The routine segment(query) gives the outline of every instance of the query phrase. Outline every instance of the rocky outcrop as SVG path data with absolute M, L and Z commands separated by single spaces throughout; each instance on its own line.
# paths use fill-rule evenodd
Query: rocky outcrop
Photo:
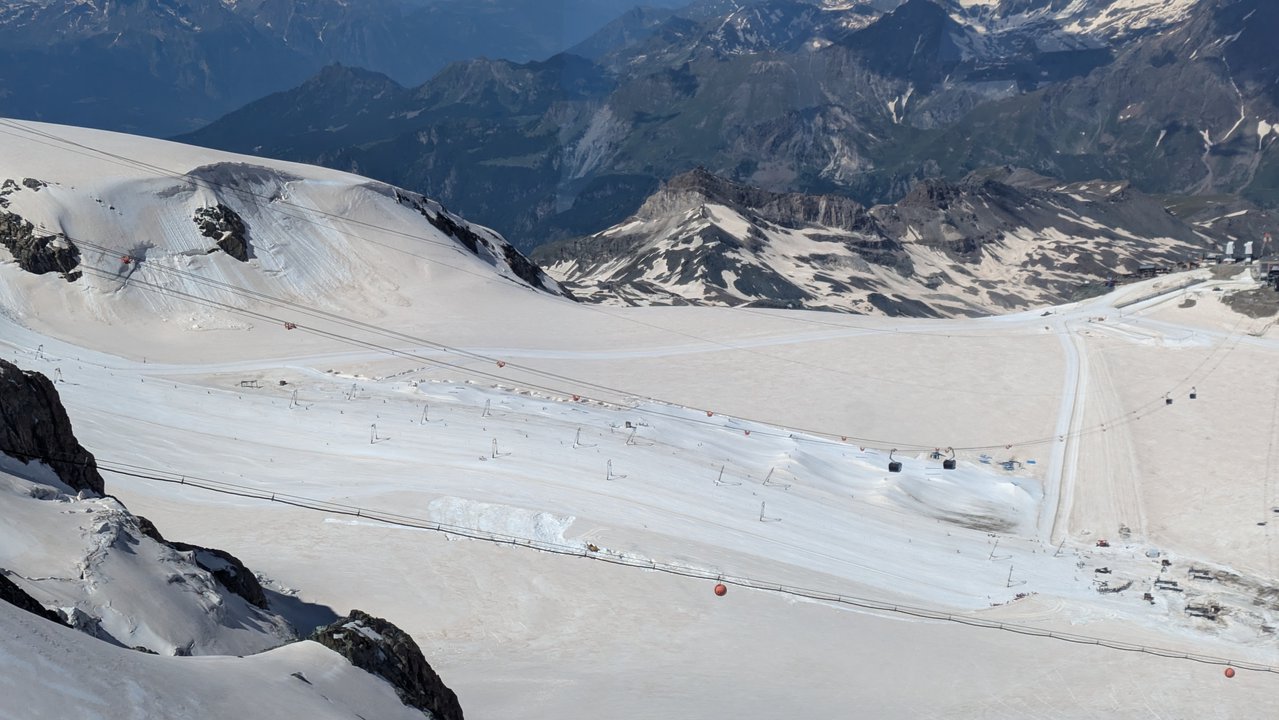
M 0 244 L 8 249 L 22 269 L 35 274 L 59 272 L 70 282 L 79 278 L 82 274 L 76 268 L 79 264 L 80 256 L 79 249 L 68 238 L 58 235 L 39 235 L 33 224 L 14 213 L 2 211 L 10 206 L 9 197 L 25 188 L 36 193 L 48 186 L 45 182 L 32 178 L 24 178 L 20 182 L 9 178 L 0 184 Z
M 732 181 L 714 174 L 701 167 L 673 177 L 638 210 L 635 216 L 646 219 L 670 214 L 673 208 L 687 209 L 711 202 L 737 208 L 748 208 L 761 219 L 791 227 L 803 224 L 819 225 L 851 231 L 863 231 L 871 229 L 865 207 L 848 197 L 832 195 L 817 195 L 797 193 L 775 193 Z
M 412 638 L 388 621 L 371 616 L 359 610 L 352 610 L 349 615 L 315 631 L 309 639 L 319 643 L 341 654 L 357 667 L 386 679 L 395 689 L 405 704 L 425 711 L 438 720 L 462 720 L 463 713 L 454 692 L 448 688 L 430 666 Z
M 676 304 L 776 306 L 920 317 L 980 314 L 1072 301 L 1081 290 L 1149 262 L 1171 268 L 1197 258 L 1218 231 L 1213 223 L 1245 217 L 1258 224 L 1269 219 L 1259 212 L 1214 208 L 1208 217 L 1193 224 L 1168 212 L 1161 200 L 1136 191 L 1126 183 L 1106 181 L 1064 184 L 1022 168 L 1000 166 L 973 172 L 956 183 L 932 178 L 918 182 L 899 203 L 864 208 L 849 198 L 772 192 L 747 186 L 699 169 L 672 178 L 625 222 L 591 236 L 547 244 L 535 249 L 533 257 L 585 300 L 621 304 Z
M 142 533 L 154 540 L 170 547 L 179 552 L 190 553 L 194 562 L 200 567 L 213 575 L 216 580 L 228 590 L 238 595 L 251 604 L 262 609 L 269 609 L 269 602 L 261 585 L 256 576 L 237 558 L 226 551 L 184 543 L 166 540 L 152 522 L 141 516 L 136 516 L 138 526 Z
M 503 259 L 514 274 L 535 288 L 542 288 L 550 292 L 568 297 L 573 296 L 547 275 L 539 266 L 508 243 L 502 242 L 496 243 L 477 232 L 467 223 L 444 211 L 442 207 L 432 207 L 432 203 L 421 197 L 414 197 L 396 190 L 393 194 L 397 202 L 418 212 L 436 229 L 465 246 L 471 253 L 483 258 L 487 255 L 494 260 Z
M 40 460 L 50 467 L 64 483 L 74 490 L 89 491 L 100 495 L 104 493 L 104 484 L 93 455 L 76 440 L 67 414 L 51 381 L 39 372 L 26 372 L 4 360 L 0 360 L 0 451 L 22 461 Z
M 80 251 L 68 238 L 58 235 L 44 235 L 37 233 L 33 224 L 14 213 L 0 211 L 0 244 L 7 248 L 22 269 L 37 275 L 53 272 L 61 273 L 68 282 L 77 280 L 82 274 L 76 269 L 80 261 Z
M 0 599 L 36 615 L 61 624 L 62 620 L 58 614 L 45 608 L 41 604 L 10 580 L 2 569 L 0 569 Z
M 246 262 L 253 256 L 248 227 L 241 217 L 229 207 L 220 203 L 216 205 L 197 209 L 193 218 L 201 234 L 215 241 L 218 247 L 232 257 L 242 262 Z

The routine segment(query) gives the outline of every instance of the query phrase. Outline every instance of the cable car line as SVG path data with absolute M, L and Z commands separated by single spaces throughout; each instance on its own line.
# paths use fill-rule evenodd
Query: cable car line
M 220 283 L 225 291 L 252 299 L 256 295 L 257 299 L 270 303 L 281 304 L 310 314 L 321 313 L 331 320 L 352 327 L 357 327 L 386 336 L 399 338 L 429 346 L 444 352 L 487 362 L 504 362 L 494 358 L 408 335 L 332 313 L 302 306 L 291 302 L 254 291 L 196 275 L 174 268 L 164 268 L 157 265 L 158 270 L 183 274 L 188 278 L 216 286 Z M 201 183 L 213 187 L 221 187 L 257 198 L 270 201 L 268 197 L 240 188 L 231 188 L 219 183 L 191 177 L 165 168 L 79 143 L 71 140 L 16 124 L 11 121 L 0 119 L 0 125 L 26 133 L 30 133 L 112 159 L 113 162 L 163 174 L 196 184 Z M 312 333 L 321 334 L 333 339 L 388 353 L 395 356 L 417 360 L 455 369 L 499 382 L 509 382 L 505 377 L 468 368 L 375 343 L 311 327 L 298 327 Z M 680 404 L 624 390 L 515 363 L 508 363 L 513 367 L 533 374 L 563 382 L 568 382 L 597 390 L 616 394 L 622 397 L 633 397 L 668 406 L 686 407 Z M 883 440 L 802 428 L 782 428 L 814 436 L 811 440 L 834 442 L 854 441 L 865 444 L 887 447 L 895 445 L 905 449 L 928 450 L 938 445 L 887 441 Z M 1140 406 L 1136 409 L 1090 428 L 1085 428 L 1065 437 L 1077 437 L 1096 432 L 1103 432 L 1108 429 L 1141 417 L 1140 412 L 1158 404 L 1157 400 Z M 455 245 L 368 223 L 351 220 L 334 214 L 277 200 L 305 210 L 378 230 L 457 249 Z M 211 303 L 222 309 L 247 314 L 252 312 L 232 305 L 214 301 L 138 280 L 135 275 L 130 275 L 129 282 L 161 292 L 175 293 L 189 300 Z M 1027 439 L 999 444 L 964 446 L 955 449 L 969 451 L 1041 445 L 1060 440 L 1064 436 L 1047 436 L 1039 438 Z M 636 408 L 598 398 L 586 398 L 603 404 L 658 416 L 706 425 L 717 425 L 706 421 L 653 410 Z M 68 236 L 64 233 L 56 233 L 87 247 L 110 253 L 114 251 L 99 245 Z M 290 320 L 259 313 L 252 313 L 254 317 L 280 323 L 290 322 Z M 573 394 L 566 391 L 542 386 L 530 385 L 535 389 L 556 394 Z M 96 267 L 100 277 L 111 280 L 119 280 L 118 276 Z M 632 319 L 618 318 L 635 322 L 668 332 L 680 332 Z M 733 416 L 739 420 L 777 426 L 772 423 L 741 416 Z M 491 275 L 484 276 L 462 268 L 455 268 L 473 275 L 484 277 L 487 281 L 494 281 Z M 787 438 L 791 433 L 784 434 L 755 431 L 760 434 Z M 403 251 L 429 262 L 439 262 L 434 259 Z M 351 236 L 381 245 L 375 241 L 340 231 Z M 732 345 L 717 343 L 733 349 L 751 351 L 746 348 L 737 348 Z M 760 353 L 766 357 L 781 360 L 787 359 Z M 894 330 L 889 332 L 912 334 L 905 331 Z M 47 232 L 55 232 L 48 228 L 42 228 Z M 314 223 L 310 218 L 299 218 Z M 875 329 L 855 328 L 873 331 Z M 618 317 L 605 312 L 610 317 Z M 708 342 L 716 341 L 700 338 Z M 0 130 L 0 133 L 13 135 Z
M 507 377 L 374 342 L 311 326 L 298 325 L 298 329 L 331 339 L 405 359 L 410 359 L 453 369 L 502 384 L 511 382 Z M 758 435 L 786 438 L 797 432 L 812 436 L 807 440 L 835 444 L 855 442 L 865 445 L 923 451 L 939 447 L 935 444 L 923 444 L 883 440 L 810 429 L 781 427 L 786 433 L 757 430 L 752 431 Z M 283 324 L 287 319 L 225 303 L 142 280 L 135 275 L 130 276 L 130 284 L 261 320 Z M 508 363 L 511 367 L 554 380 L 571 383 L 623 397 L 633 397 L 657 404 L 675 407 L 688 407 L 681 404 L 515 363 Z M 485 362 L 497 362 L 491 357 L 393 331 L 333 314 L 333 321 L 365 327 L 374 331 L 434 347 L 443 352 Z M 1072 433 L 1068 437 L 1080 437 L 1108 430 L 1140 418 L 1145 410 L 1152 412 L 1164 406 L 1160 397 L 1124 414 Z M 584 398 L 609 407 L 706 426 L 719 427 L 724 425 L 696 417 L 688 417 L 651 408 L 639 408 L 597 397 Z M 974 451 L 1047 444 L 1059 440 L 1060 436 L 1054 436 L 997 444 L 956 447 L 955 450 Z M 524 382 L 528 387 L 554 395 L 581 395 L 560 388 Z M 228 293 L 252 296 L 252 291 L 198 276 L 192 278 L 223 285 Z M 118 280 L 119 276 L 108 270 L 92 267 L 95 276 L 110 280 Z M 775 423 L 746 417 L 732 416 L 739 420 L 778 427 Z M 312 308 L 303 308 L 308 311 L 323 313 Z M 169 270 L 156 265 L 157 270 Z
M 956 614 L 946 610 L 914 606 L 891 601 L 801 587 L 694 567 L 682 562 L 677 564 L 626 554 L 596 551 L 578 546 L 554 543 L 442 523 L 428 519 L 257 488 L 251 486 L 217 481 L 124 463 L 95 459 L 97 468 L 109 473 L 131 478 L 177 485 L 243 498 L 278 503 L 301 509 L 359 518 L 388 525 L 435 531 L 447 535 L 518 547 L 559 555 L 573 556 L 622 566 L 733 585 L 916 618 L 941 621 L 1123 651 L 1274 674 L 1279 674 L 1279 667 L 1251 661 L 1242 661 L 1114 640 L 1103 637 L 1056 631 L 1018 623 L 990 620 L 966 613 Z M 88 466 L 87 462 L 42 456 L 0 447 L 0 452 L 31 461 Z

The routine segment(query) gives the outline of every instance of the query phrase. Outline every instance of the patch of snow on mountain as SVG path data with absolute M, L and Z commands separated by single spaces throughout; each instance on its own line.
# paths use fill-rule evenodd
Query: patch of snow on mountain
M 968 23 L 985 33 L 998 33 L 1046 21 L 1070 35 L 1117 39 L 1170 26 L 1184 20 L 1194 6 L 1203 0 L 1074 0 L 1054 8 L 1047 3 L 1029 4 L 1020 3 L 1006 10 L 1006 0 L 949 0 L 957 8 L 956 17 L 962 22 Z

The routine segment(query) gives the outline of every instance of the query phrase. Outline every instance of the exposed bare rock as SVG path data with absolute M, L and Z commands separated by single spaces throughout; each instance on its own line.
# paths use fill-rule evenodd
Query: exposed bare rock
M 61 273 L 66 280 L 75 281 L 82 274 L 76 269 L 80 261 L 80 250 L 70 239 L 60 235 L 48 235 L 39 233 L 32 223 L 11 212 L 0 211 L 0 244 L 7 248 L 22 269 L 33 274 Z
M 137 515 L 136 519 L 140 530 L 147 536 L 180 552 L 189 553 L 196 564 L 213 575 L 225 588 L 238 595 L 254 606 L 264 609 L 269 609 L 269 603 L 262 587 L 256 576 L 235 556 L 225 551 L 191 544 L 166 540 L 153 523 L 144 517 Z
M 220 249 L 241 262 L 246 262 L 253 256 L 252 247 L 249 240 L 249 229 L 241 217 L 229 207 L 220 203 L 216 205 L 197 209 L 193 219 L 202 235 L 214 240 Z
M 387 620 L 371 616 L 359 610 L 352 610 L 349 615 L 315 631 L 309 638 L 341 654 L 357 667 L 384 678 L 394 687 L 405 704 L 425 711 L 437 720 L 462 720 L 463 713 L 454 692 L 448 688 L 430 666 L 412 638 Z
M 93 456 L 75 438 L 69 418 L 51 381 L 39 372 L 26 372 L 4 360 L 0 360 L 0 451 L 22 461 L 41 460 L 50 467 L 65 484 L 74 490 L 86 490 L 100 495 L 104 493 L 104 484 Z
M 46 609 L 37 601 L 6 577 L 5 570 L 0 569 L 0 600 L 8 602 L 22 609 L 44 618 L 55 622 L 62 623 L 62 618 L 56 613 Z

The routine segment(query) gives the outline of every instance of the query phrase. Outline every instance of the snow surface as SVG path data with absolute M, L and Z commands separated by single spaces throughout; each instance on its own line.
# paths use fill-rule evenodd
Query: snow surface
M 0 708 L 0 719 L 17 720 L 32 718 L 157 718 L 196 720 L 297 717 L 344 720 L 354 717 L 422 720 L 422 713 L 402 704 L 389 683 L 350 665 L 342 656 L 312 641 L 297 643 L 249 657 L 169 657 L 148 655 L 108 644 L 41 619 L 5 603 L 0 603 Z
M 1257 525 L 1279 502 L 1267 465 L 1275 463 L 1273 376 L 1279 331 L 1226 310 L 1214 289 L 1254 287 L 1247 279 L 1215 280 L 1205 271 L 1158 278 L 1076 305 L 992 318 L 925 321 L 727 308 L 605 308 L 577 305 L 494 277 L 442 270 L 427 260 L 392 293 L 335 285 L 322 301 L 372 325 L 258 299 L 258 319 L 207 309 L 202 332 L 182 320 L 183 307 L 135 283 L 105 295 L 0 263 L 0 353 L 27 369 L 63 373 L 59 387 L 80 439 L 103 463 L 126 462 L 177 474 L 445 523 L 476 534 L 514 535 L 595 553 L 920 606 L 976 617 L 1279 666 L 1274 638 L 1275 524 Z M 705 581 L 263 502 L 107 473 L 108 490 L 182 540 L 226 549 L 308 602 L 387 617 L 413 635 L 471 717 L 552 716 L 577 717 L 773 717 L 781 707 L 819 717 L 960 717 L 1265 717 L 1279 712 L 1274 674 L 1246 672 L 1227 682 L 1219 667 L 734 588 L 718 599 Z M 114 168 L 52 148 L 25 155 L 0 135 L 0 175 L 109 186 Z M 91 131 L 39 127 L 177 169 L 226 160 L 225 154 Z M 287 166 L 297 176 L 345 184 L 322 201 L 340 206 L 359 186 L 331 171 Z M 238 279 L 265 293 L 284 294 L 294 267 Z M 5 626 L 4 657 L 29 658 L 34 635 Z M 956 446 L 960 468 L 944 472 L 930 449 Z M 1217 621 L 1186 615 L 1194 602 L 1227 608 Z M 144 677 L 142 656 L 127 654 L 122 675 Z M 348 237 L 354 264 L 379 251 Z M 1125 593 L 1098 593 L 1099 566 L 1112 587 L 1133 581 Z M 1178 580 L 1184 592 L 1154 591 L 1156 578 Z M 78 690 L 59 685 L 51 693 L 74 706 Z M 905 468 L 886 472 L 891 448 Z M 273 664 L 280 650 L 245 660 Z M 1192 565 L 1217 579 L 1195 581 Z
M 49 487 L 0 471 L 0 542 L 0 565 L 15 583 L 46 607 L 78 611 L 99 620 L 103 636 L 125 647 L 141 646 L 161 654 L 250 654 L 274 647 L 294 638 L 293 632 L 281 618 L 262 611 L 224 589 L 190 558 L 143 535 L 126 511 L 112 498 L 81 499 L 54 491 Z

